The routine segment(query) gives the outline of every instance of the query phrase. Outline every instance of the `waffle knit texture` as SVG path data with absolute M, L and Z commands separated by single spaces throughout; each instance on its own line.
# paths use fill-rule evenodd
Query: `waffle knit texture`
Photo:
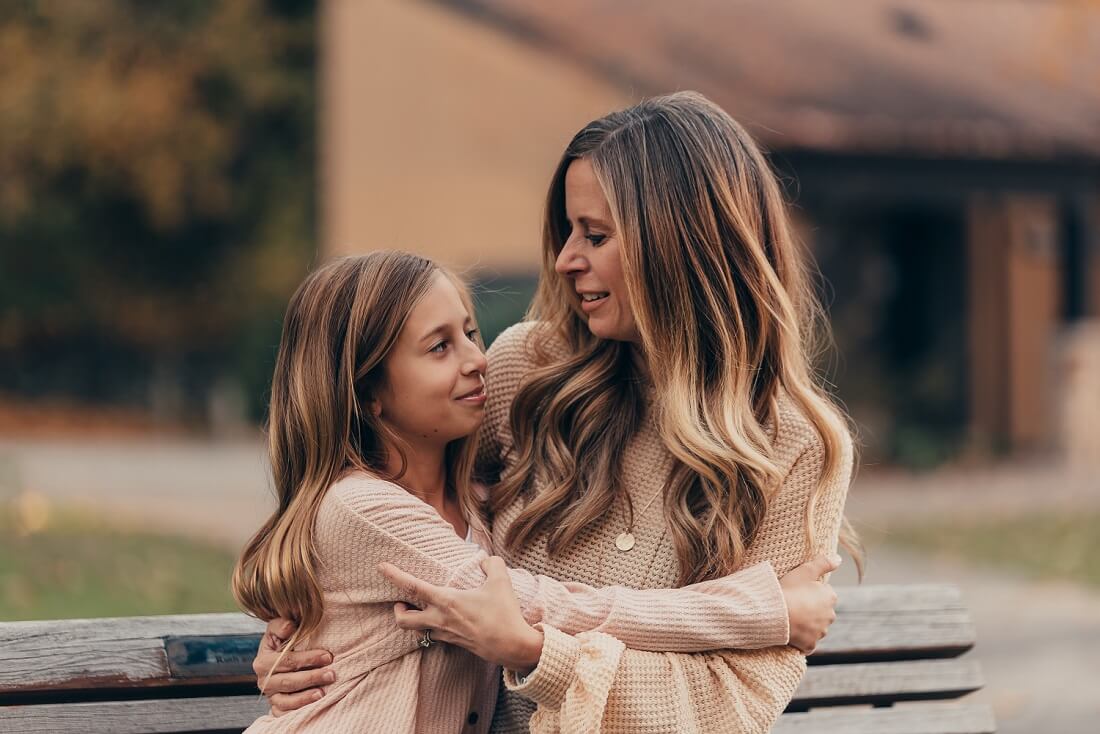
M 693 652 L 625 639 L 608 628 L 577 634 L 543 618 L 544 648 L 537 668 L 522 681 L 511 671 L 504 671 L 505 687 L 496 706 L 492 730 L 501 734 L 559 732 L 732 734 L 769 731 L 792 697 L 805 670 L 805 657 L 786 643 L 762 649 L 721 649 Z M 789 399 L 781 396 L 772 448 L 786 475 L 743 562 L 746 569 L 765 562 L 780 576 L 820 553 L 836 551 L 853 458 L 851 442 L 846 440 L 840 467 L 834 476 L 823 477 L 824 455 L 822 438 Z M 636 546 L 627 553 L 617 550 L 613 541 L 624 528 L 621 514 L 608 513 L 586 530 L 570 548 L 552 559 L 547 552 L 545 535 L 511 553 L 504 549 L 503 538 L 523 507 L 523 497 L 493 517 L 492 533 L 496 549 L 510 565 L 550 577 L 595 585 L 612 584 L 651 589 L 675 586 L 681 571 L 664 512 L 653 510 L 635 518 Z M 520 323 L 500 335 L 489 350 L 487 417 L 481 433 L 483 455 L 497 457 L 507 469 L 513 443 L 507 413 L 521 381 L 537 364 L 526 342 L 534 324 Z M 622 482 L 636 508 L 642 506 L 664 483 L 675 460 L 660 438 L 654 420 L 646 418 L 624 451 Z M 822 487 L 815 502 L 813 548 L 808 542 L 804 519 L 812 490 L 821 482 Z M 566 344 L 542 345 L 554 359 L 567 355 Z M 533 492 L 543 489 L 536 480 Z
M 433 508 L 395 484 L 357 471 L 342 478 L 327 491 L 317 518 L 315 534 L 325 608 L 321 627 L 301 648 L 323 648 L 333 652 L 336 681 L 321 700 L 278 718 L 268 715 L 257 720 L 248 732 L 488 732 L 500 682 L 500 670 L 458 647 L 438 643 L 427 649 L 419 647 L 419 633 L 397 629 L 391 606 L 404 597 L 376 569 L 385 560 L 430 583 L 458 588 L 476 588 L 486 581 L 481 565 L 491 541 L 486 530 L 475 518 L 471 525 L 476 544 L 463 541 Z M 513 586 L 529 624 L 549 623 L 548 629 L 591 634 L 593 641 L 622 639 L 641 649 L 705 650 L 716 646 L 761 647 L 787 642 L 787 613 L 776 575 L 768 563 L 760 563 L 726 578 L 678 589 L 639 590 L 623 586 L 598 589 L 512 569 Z

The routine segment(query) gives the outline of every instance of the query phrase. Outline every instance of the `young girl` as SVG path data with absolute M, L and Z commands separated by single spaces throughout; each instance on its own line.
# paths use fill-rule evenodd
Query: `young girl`
M 788 643 L 790 612 L 795 630 L 813 629 L 803 644 L 813 645 L 832 618 L 833 594 L 815 579 L 834 566 L 820 562 L 781 588 L 769 563 L 759 563 L 737 573 L 674 590 L 636 590 L 624 587 L 594 588 L 509 569 L 486 554 L 490 543 L 471 476 L 477 431 L 486 409 L 486 364 L 467 295 L 456 279 L 427 260 L 405 253 L 383 252 L 333 261 L 310 275 L 290 300 L 273 380 L 269 422 L 270 457 L 279 502 L 277 510 L 244 549 L 234 576 L 234 592 L 243 608 L 262 619 L 290 618 L 298 625 L 286 649 L 305 644 L 326 648 L 334 656 L 327 695 L 283 717 L 263 716 L 248 731 L 373 731 L 400 732 L 488 731 L 498 691 L 498 663 L 516 671 L 532 671 L 543 655 L 543 626 L 593 642 L 619 640 L 638 649 L 690 652 L 720 648 L 752 649 Z M 394 602 L 420 601 L 420 587 L 383 562 L 393 563 L 432 586 L 431 600 L 454 589 L 475 589 L 462 599 L 477 606 L 465 619 L 478 641 L 458 637 L 459 625 L 452 623 L 433 640 L 430 627 L 410 632 L 393 625 Z M 440 641 L 465 641 L 472 652 Z

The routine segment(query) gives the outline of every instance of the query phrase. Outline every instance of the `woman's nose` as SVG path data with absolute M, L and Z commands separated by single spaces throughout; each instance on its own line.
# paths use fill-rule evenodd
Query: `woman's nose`
M 559 253 L 555 263 L 555 269 L 560 275 L 567 276 L 574 276 L 584 271 L 587 267 L 587 261 L 580 252 L 574 241 L 570 239 L 565 244 Z

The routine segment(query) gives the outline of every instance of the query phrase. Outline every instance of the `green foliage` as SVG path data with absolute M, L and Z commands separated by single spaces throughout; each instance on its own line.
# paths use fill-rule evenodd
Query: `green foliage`
M 315 221 L 314 128 L 315 25 L 313 3 L 253 0 L 153 3 L 128 0 L 5 3 L 0 12 L 0 274 L 0 354 L 10 366 L 0 369 L 0 388 L 29 393 L 69 390 L 91 399 L 117 399 L 134 380 L 147 381 L 157 365 L 168 364 L 196 394 L 230 364 L 249 379 L 264 352 L 241 356 L 240 338 L 258 322 L 277 321 L 288 296 L 313 258 Z M 74 385 L 58 363 L 78 361 L 85 372 L 101 374 Z
M 472 290 L 474 296 L 479 329 L 487 347 L 500 333 L 510 326 L 522 320 L 535 291 L 538 277 L 515 277 L 489 279 L 474 284 Z
M 70 512 L 52 516 L 48 525 L 34 532 L 22 531 L 14 514 L 0 505 L 0 620 L 48 619 L 232 611 L 236 608 L 228 587 L 235 556 L 224 549 L 196 541 L 113 526 L 86 515 Z
M 1073 514 L 1048 512 L 1019 517 L 966 520 L 962 519 L 942 519 L 935 522 L 891 527 L 883 538 L 888 543 L 921 551 L 938 553 L 969 562 L 989 564 L 1014 572 L 1042 579 L 1063 579 L 1100 587 L 1100 514 L 1094 511 Z

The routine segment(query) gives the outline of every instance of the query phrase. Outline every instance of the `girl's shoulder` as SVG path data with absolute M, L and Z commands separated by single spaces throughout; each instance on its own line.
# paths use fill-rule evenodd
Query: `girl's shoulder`
M 389 525 L 393 522 L 430 516 L 435 514 L 431 507 L 396 483 L 360 470 L 353 470 L 346 473 L 329 487 L 321 504 L 320 515 L 329 521 L 348 523 L 366 521 L 372 524 Z

